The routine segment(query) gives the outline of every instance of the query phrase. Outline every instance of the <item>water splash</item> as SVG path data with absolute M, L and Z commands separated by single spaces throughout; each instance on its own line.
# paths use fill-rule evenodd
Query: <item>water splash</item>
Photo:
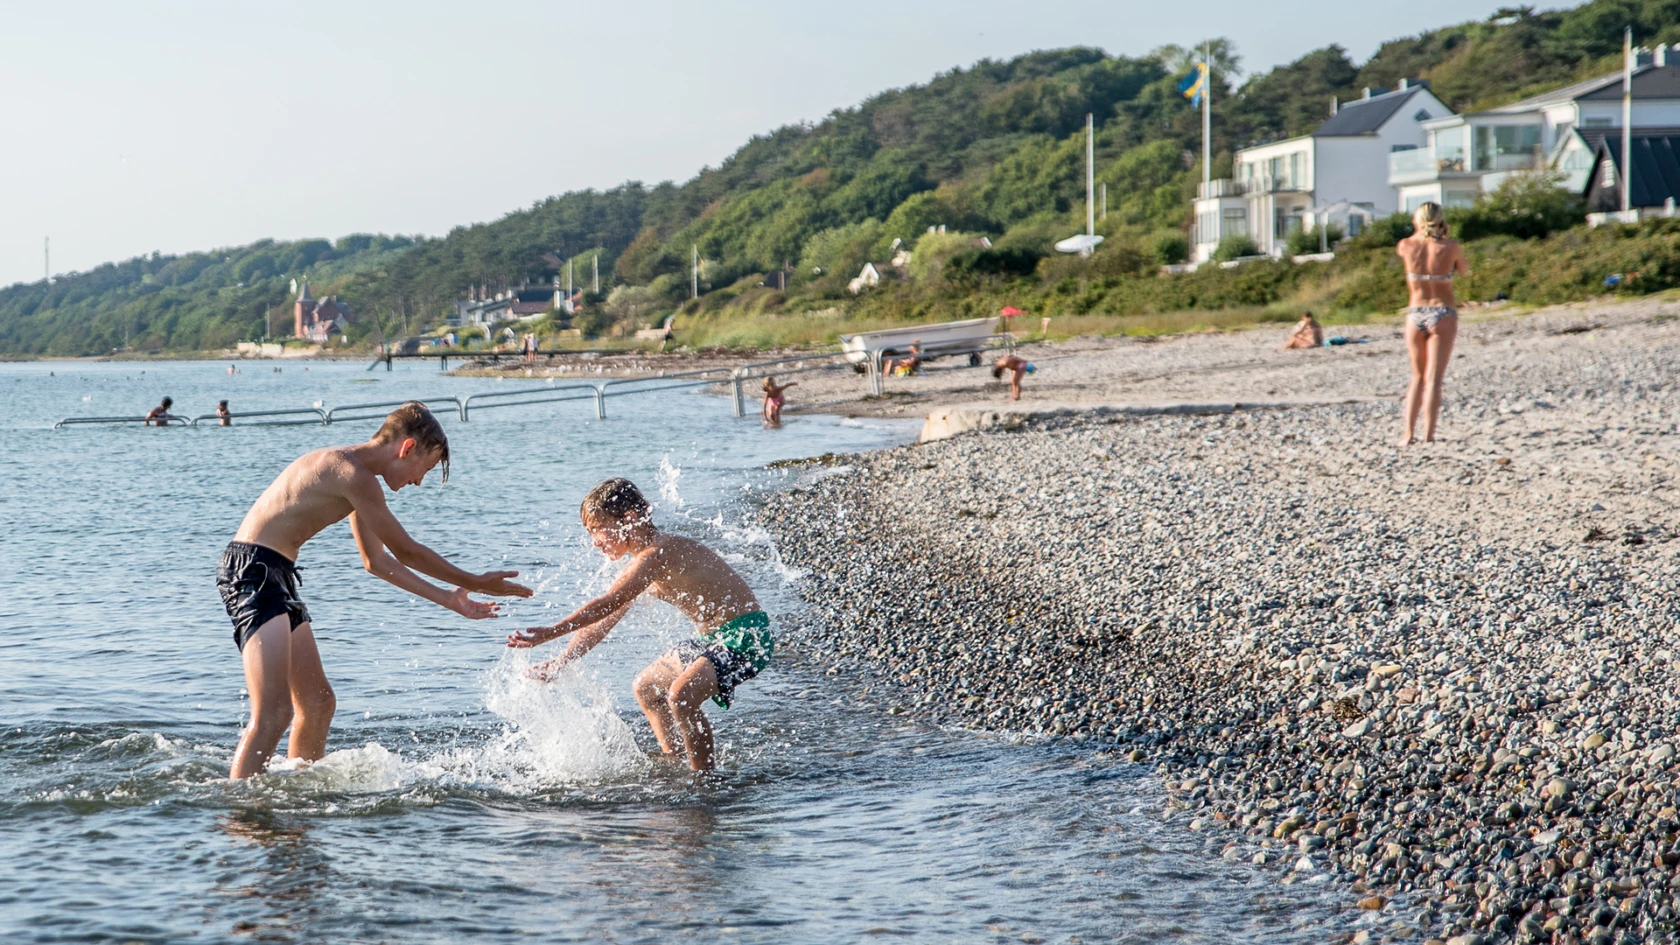
M 657 476 L 658 490 L 661 501 L 673 511 L 682 509 L 685 504 L 679 490 L 679 482 L 683 474 L 682 468 L 672 462 L 670 453 L 668 453 L 661 457 Z
M 636 745 L 629 725 L 620 717 L 607 690 L 574 665 L 564 669 L 556 680 L 542 684 L 523 675 L 532 662 L 525 654 L 509 652 L 491 672 L 485 706 L 514 727 L 481 751 L 481 764 L 532 785 L 612 780 L 641 775 L 648 767 L 647 759 Z

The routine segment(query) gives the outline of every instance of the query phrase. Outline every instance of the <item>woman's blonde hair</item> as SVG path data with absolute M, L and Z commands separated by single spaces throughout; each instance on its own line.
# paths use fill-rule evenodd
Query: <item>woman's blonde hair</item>
M 1442 239 L 1448 234 L 1442 206 L 1438 203 L 1431 201 L 1419 205 L 1413 215 L 1414 234 L 1430 239 Z

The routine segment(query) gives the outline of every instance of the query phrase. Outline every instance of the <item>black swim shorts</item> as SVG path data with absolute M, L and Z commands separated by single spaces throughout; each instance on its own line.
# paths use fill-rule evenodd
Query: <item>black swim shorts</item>
M 295 563 L 277 551 L 258 544 L 234 541 L 227 546 L 220 561 L 217 584 L 226 610 L 234 625 L 234 640 L 241 650 L 248 639 L 267 621 L 282 614 L 288 615 L 292 631 L 312 618 L 299 597 L 300 578 Z
M 720 641 L 700 637 L 680 642 L 672 651 L 685 666 L 702 657 L 708 660 L 713 665 L 717 679 L 718 691 L 712 700 L 726 710 L 732 700 L 735 687 L 755 677 L 760 672 L 748 655 L 731 650 Z

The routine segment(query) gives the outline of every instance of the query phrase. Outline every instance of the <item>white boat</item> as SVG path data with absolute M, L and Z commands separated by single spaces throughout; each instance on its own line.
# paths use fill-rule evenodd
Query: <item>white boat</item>
M 996 333 L 999 317 L 974 319 L 865 332 L 841 336 L 842 348 L 849 363 L 863 364 L 878 351 L 890 356 L 908 354 L 911 344 L 919 342 L 924 357 L 935 357 L 942 354 L 972 351 L 984 346 L 988 338 Z

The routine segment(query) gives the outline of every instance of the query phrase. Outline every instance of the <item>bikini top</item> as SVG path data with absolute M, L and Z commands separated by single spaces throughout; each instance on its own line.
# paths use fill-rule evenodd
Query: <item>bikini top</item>
M 1407 272 L 1406 277 L 1410 280 L 1428 282 L 1451 282 L 1455 278 L 1454 274 L 1439 274 L 1417 273 Z

